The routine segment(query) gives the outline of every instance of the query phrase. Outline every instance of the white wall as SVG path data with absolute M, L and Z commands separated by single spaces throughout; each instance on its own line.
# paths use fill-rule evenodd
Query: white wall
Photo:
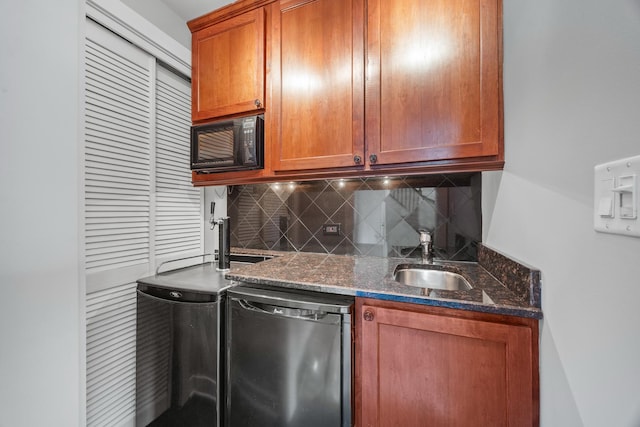
M 503 173 L 483 173 L 484 240 L 488 245 L 542 269 L 544 319 L 541 330 L 541 421 L 543 426 L 640 426 L 640 239 L 595 233 L 592 226 L 593 194 L 593 165 L 607 161 L 640 154 L 640 3 L 636 0 L 542 0 L 533 2 L 504 0 L 504 76 L 506 165 Z
M 0 7 L 0 223 L 0 427 L 40 426 L 71 427 L 82 425 L 82 400 L 81 367 L 83 358 L 81 304 L 82 287 L 79 260 L 80 242 L 78 221 L 80 208 L 79 187 L 80 26 L 83 6 L 79 0 L 27 0 L 10 2 L 3 1 Z
M 210 228 L 210 224 L 209 222 L 211 217 L 210 210 L 211 202 L 216 202 L 214 217 L 216 219 L 227 215 L 227 186 L 209 186 L 204 188 L 204 195 L 205 199 L 204 206 L 204 221 L 205 225 L 204 236 L 204 241 L 205 253 L 212 254 L 218 249 L 219 232 L 219 228 L 217 225 L 212 231 Z
M 155 0 L 122 0 L 122 3 L 129 7 L 184 46 L 190 50 L 191 48 L 191 34 L 186 24 L 186 21 L 171 10 L 166 4 L 161 1 Z M 215 8 L 212 6 L 211 11 Z

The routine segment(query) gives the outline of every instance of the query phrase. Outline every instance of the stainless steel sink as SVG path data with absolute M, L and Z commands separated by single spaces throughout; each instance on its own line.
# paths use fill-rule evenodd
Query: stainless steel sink
M 424 265 L 399 265 L 394 272 L 394 280 L 405 285 L 423 288 L 449 290 L 455 291 L 462 290 L 469 290 L 473 288 L 466 279 L 461 275 L 457 273 L 445 270 L 442 266 Z

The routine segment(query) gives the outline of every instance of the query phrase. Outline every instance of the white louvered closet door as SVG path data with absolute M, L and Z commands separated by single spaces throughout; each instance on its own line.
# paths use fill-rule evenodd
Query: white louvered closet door
M 85 98 L 85 259 L 87 288 L 86 303 L 87 338 L 87 426 L 133 426 L 135 421 L 136 280 L 152 273 L 158 261 L 199 253 L 203 250 L 202 191 L 191 186 L 189 164 L 190 86 L 188 82 L 157 64 L 155 58 L 90 20 L 87 20 L 85 65 L 86 71 Z
M 156 102 L 156 148 L 155 152 L 156 166 L 155 192 L 156 196 L 155 223 L 155 254 L 158 261 L 202 253 L 204 245 L 203 237 L 202 190 L 192 186 L 191 181 L 190 160 L 191 88 L 189 83 L 172 72 L 160 66 L 157 69 Z
M 134 277 L 137 273 L 147 271 L 150 258 L 151 147 L 153 128 L 153 84 L 152 77 L 155 73 L 155 59 L 91 21 L 88 21 L 86 46 L 85 181 L 85 259 L 87 275 L 95 278 L 87 285 L 91 289 L 95 282 L 107 281 L 111 270 L 131 271 Z

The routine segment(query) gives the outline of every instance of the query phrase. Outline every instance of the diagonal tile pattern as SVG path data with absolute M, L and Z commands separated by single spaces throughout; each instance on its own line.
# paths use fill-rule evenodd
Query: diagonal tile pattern
M 476 246 L 481 240 L 481 175 L 477 173 L 449 175 L 433 175 L 421 177 L 381 177 L 234 186 L 228 196 L 228 212 L 231 219 L 231 240 L 233 246 L 245 248 L 393 257 L 418 257 L 418 229 L 425 228 L 433 231 L 436 256 L 443 259 L 477 261 Z M 323 225 L 339 225 L 339 233 L 334 235 L 324 232 Z

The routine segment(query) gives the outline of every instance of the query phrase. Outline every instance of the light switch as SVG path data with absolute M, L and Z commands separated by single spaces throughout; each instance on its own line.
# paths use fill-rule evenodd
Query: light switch
M 636 175 L 630 175 L 628 176 L 621 176 L 618 180 L 618 186 L 613 190 L 617 193 L 619 193 L 619 203 L 620 217 L 626 219 L 637 219 L 636 192 Z
M 613 198 L 611 197 L 601 197 L 600 199 L 600 203 L 598 211 L 599 215 L 602 217 L 612 218 L 613 216 Z
M 598 213 L 601 217 L 608 218 L 614 218 L 614 203 L 615 195 L 612 191 L 614 188 L 614 179 L 611 177 L 601 180 L 601 184 L 598 191 L 599 202 Z
M 638 176 L 640 176 L 640 155 L 595 166 L 594 171 L 595 176 L 594 183 L 594 229 L 600 232 L 629 235 L 640 237 L 640 223 L 638 219 L 639 202 L 638 191 Z

